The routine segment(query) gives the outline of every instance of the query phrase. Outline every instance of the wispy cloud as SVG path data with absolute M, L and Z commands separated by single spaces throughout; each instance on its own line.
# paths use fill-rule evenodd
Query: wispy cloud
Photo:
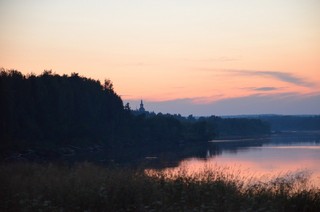
M 274 78 L 281 81 L 290 83 L 295 85 L 307 87 L 313 87 L 314 85 L 312 82 L 308 81 L 303 78 L 290 73 L 277 71 L 265 71 L 247 70 L 225 70 L 225 71 L 240 75 L 251 76 L 262 76 Z
M 254 91 L 272 91 L 279 90 L 282 88 L 272 87 L 244 87 L 246 88 L 242 88 L 242 89 Z
M 222 94 L 219 94 L 210 96 L 206 96 L 191 98 L 191 101 L 195 104 L 205 104 L 212 103 L 212 102 L 220 100 L 225 98 L 226 97 Z
M 278 90 L 278 88 L 274 87 L 260 87 L 256 88 L 253 88 L 253 90 L 260 91 L 269 91 Z

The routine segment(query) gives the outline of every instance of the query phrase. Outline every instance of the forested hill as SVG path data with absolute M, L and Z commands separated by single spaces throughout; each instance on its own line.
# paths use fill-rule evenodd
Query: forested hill
M 8 71 L 0 70 L 0 111 L 0 153 L 33 149 L 57 149 L 64 147 L 99 146 L 109 150 L 122 149 L 133 151 L 137 149 L 151 149 L 176 148 L 185 143 L 204 143 L 218 136 L 248 136 L 266 134 L 270 133 L 270 127 L 263 121 L 256 119 L 223 119 L 213 116 L 205 118 L 184 117 L 177 115 L 148 113 L 136 114 L 132 113 L 129 105 L 123 106 L 123 102 L 113 89 L 113 85 L 109 80 L 105 80 L 103 84 L 96 80 L 86 78 L 75 73 L 70 76 L 66 75 L 61 76 L 45 70 L 41 75 L 24 75 L 15 70 Z
M 0 76 L 1 121 L 0 124 L 2 147 L 16 145 L 20 146 L 37 144 L 47 142 L 54 142 L 62 145 L 76 142 L 94 142 L 100 139 L 111 140 L 119 125 L 124 113 L 122 99 L 114 92 L 111 81 L 106 80 L 103 85 L 98 81 L 78 76 L 78 74 L 66 75 L 60 76 L 47 71 L 38 76 L 32 75 L 25 76 L 17 71 L 1 71 Z

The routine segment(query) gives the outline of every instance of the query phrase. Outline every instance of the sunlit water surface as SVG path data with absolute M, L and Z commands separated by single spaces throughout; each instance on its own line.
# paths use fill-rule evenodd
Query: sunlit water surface
M 320 149 L 319 134 L 304 136 L 296 134 L 290 134 L 290 136 L 271 136 L 268 140 L 254 139 L 220 140 L 211 141 L 211 145 L 214 147 L 214 151 L 207 149 L 207 158 L 201 158 L 193 157 L 182 160 L 177 167 L 163 169 L 162 171 L 169 172 L 178 172 L 183 170 L 188 174 L 192 174 L 199 173 L 207 168 L 212 169 L 219 168 L 232 175 L 236 175 L 244 179 L 252 179 L 252 178 L 260 180 L 272 178 L 290 173 L 298 173 L 305 172 L 306 175 L 310 174 L 310 183 L 320 188 Z M 252 146 L 246 144 L 243 148 L 243 142 L 252 142 Z M 218 154 L 215 150 L 219 149 Z

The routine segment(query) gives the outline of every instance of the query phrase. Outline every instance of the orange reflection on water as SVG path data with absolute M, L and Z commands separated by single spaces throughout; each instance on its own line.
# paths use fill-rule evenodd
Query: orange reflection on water
M 205 159 L 195 158 L 191 158 L 181 161 L 177 167 L 162 169 L 163 173 L 168 176 L 175 177 L 181 174 L 189 176 L 196 176 L 201 178 L 201 174 L 205 174 L 206 171 L 211 171 L 221 173 L 229 179 L 241 179 L 248 182 L 257 181 L 262 182 L 266 182 L 280 176 L 283 176 L 289 173 L 293 174 L 299 174 L 304 173 L 305 177 L 310 175 L 309 185 L 320 188 L 320 168 L 319 164 L 320 160 L 320 146 L 267 146 L 265 147 L 258 147 L 250 148 L 250 151 L 241 151 L 236 154 L 228 152 L 224 152 L 222 155 L 214 156 L 210 156 Z M 310 157 L 310 149 L 315 152 L 312 152 L 314 157 Z

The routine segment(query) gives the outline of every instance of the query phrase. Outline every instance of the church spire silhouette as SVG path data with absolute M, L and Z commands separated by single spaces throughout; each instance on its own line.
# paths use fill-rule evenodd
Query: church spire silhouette
M 145 108 L 144 107 L 142 99 L 141 101 L 139 111 L 140 112 L 145 112 Z

